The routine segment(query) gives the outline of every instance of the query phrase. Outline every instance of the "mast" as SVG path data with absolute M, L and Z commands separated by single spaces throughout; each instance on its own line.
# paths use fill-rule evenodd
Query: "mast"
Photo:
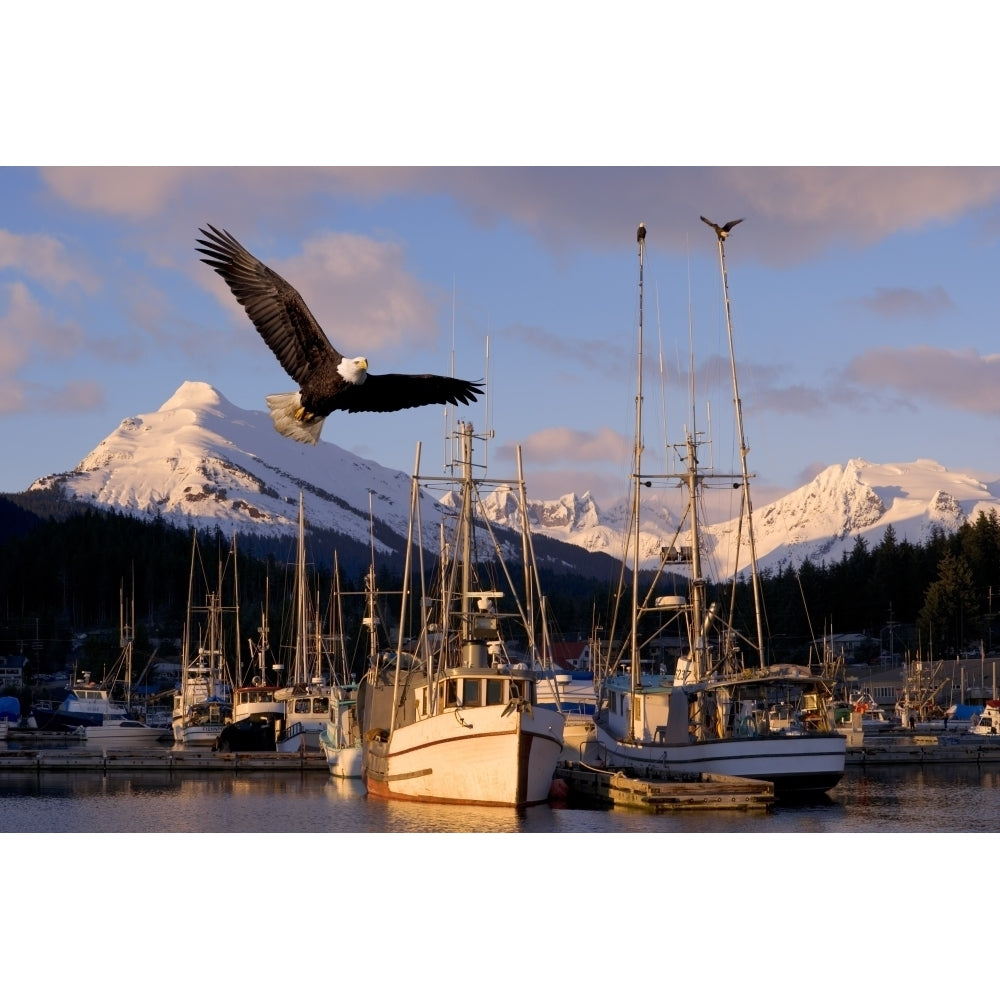
M 298 535 L 296 557 L 295 591 L 296 595 L 296 636 L 293 671 L 294 683 L 308 683 L 305 649 L 307 631 L 305 585 L 304 506 L 303 495 L 300 490 L 298 521 Z
M 120 643 L 124 653 L 125 671 L 125 704 L 131 710 L 133 652 L 134 634 L 134 576 L 133 578 L 133 592 L 131 597 L 129 619 L 126 621 L 123 583 L 120 589 Z
M 185 713 L 188 708 L 188 670 L 191 660 L 191 645 L 193 638 L 191 628 L 191 621 L 193 597 L 193 588 L 195 561 L 197 550 L 197 532 L 192 528 L 192 545 L 189 575 L 189 581 L 183 640 L 181 691 L 181 707 Z
M 638 255 L 638 340 L 637 390 L 635 401 L 634 480 L 633 511 L 633 573 L 631 607 L 630 682 L 633 696 L 642 685 L 638 628 L 639 615 L 638 602 L 640 546 L 640 526 L 641 522 L 639 496 L 641 487 L 642 417 L 643 385 L 643 293 L 644 247 L 646 233 L 645 223 L 640 223 L 637 232 Z M 633 708 L 629 717 L 632 738 L 639 739 L 641 735 L 641 720 L 637 718 L 638 713 L 634 709 L 636 702 L 633 698 Z
M 765 648 L 761 597 L 757 563 L 756 548 L 752 518 L 752 507 L 749 483 L 750 479 L 747 462 L 748 447 L 745 435 L 735 356 L 727 275 L 725 261 L 725 242 L 732 229 L 741 219 L 718 226 L 703 217 L 703 221 L 716 232 L 724 299 L 735 413 L 739 443 L 743 500 L 747 518 L 751 576 L 753 591 L 760 665 L 764 666 Z

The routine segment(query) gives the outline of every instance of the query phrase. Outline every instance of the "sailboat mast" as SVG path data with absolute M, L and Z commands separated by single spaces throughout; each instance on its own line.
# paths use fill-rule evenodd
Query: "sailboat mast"
M 637 388 L 635 404 L 634 479 L 633 512 L 633 577 L 632 586 L 630 668 L 632 694 L 641 686 L 640 650 L 638 632 L 638 609 L 640 542 L 640 509 L 642 430 L 643 374 L 643 294 L 644 250 L 646 227 L 642 222 L 637 229 L 638 257 L 638 343 Z M 637 713 L 633 711 L 630 716 L 633 737 L 638 739 L 641 732 L 641 720 L 636 718 Z
M 470 595 L 472 587 L 471 567 L 472 549 L 471 533 L 473 492 L 472 447 L 472 424 L 460 421 L 461 441 L 461 459 L 462 475 L 461 512 L 459 522 L 461 534 L 461 607 L 462 635 L 463 645 L 472 640 L 471 603 Z
M 298 519 L 298 532 L 295 585 L 296 599 L 296 629 L 297 635 L 295 647 L 294 676 L 296 683 L 308 683 L 309 679 L 306 672 L 305 646 L 307 633 L 305 585 L 304 508 L 303 496 L 300 491 Z
M 723 227 L 713 227 L 716 231 L 724 300 L 735 412 L 740 454 L 742 491 L 747 520 L 747 530 L 760 664 L 764 667 L 765 649 L 761 594 L 757 563 L 756 546 L 752 517 L 752 508 L 747 460 L 749 448 L 746 441 L 735 357 L 727 274 L 725 260 L 725 242 L 731 230 L 733 223 Z

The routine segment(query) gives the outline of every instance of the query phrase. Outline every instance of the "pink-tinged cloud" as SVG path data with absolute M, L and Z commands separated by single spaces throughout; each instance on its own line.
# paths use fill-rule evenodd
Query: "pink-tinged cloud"
M 526 440 L 520 442 L 523 457 L 526 463 L 538 465 L 571 465 L 586 462 L 604 462 L 621 463 L 626 461 L 632 449 L 631 441 L 619 433 L 608 428 L 602 428 L 594 432 L 582 432 L 563 427 L 545 429 L 529 436 Z M 515 445 L 505 444 L 499 447 L 500 456 L 510 461 L 515 456 Z
M 996 389 L 1000 382 L 1000 355 L 981 355 L 972 350 L 951 351 L 925 345 L 906 349 L 880 348 L 865 353 L 853 359 L 847 367 L 846 376 L 858 384 L 878 388 L 882 393 L 892 388 L 914 407 L 943 404 L 959 411 L 1000 416 L 1000 394 Z
M 87 292 L 94 292 L 101 285 L 98 277 L 87 265 L 72 260 L 70 254 L 60 241 L 50 236 L 17 234 L 6 230 L 0 230 L 0 270 L 11 270 L 49 289 L 75 284 Z
M 187 181 L 194 180 L 201 168 L 171 167 L 124 167 L 120 166 L 86 167 L 61 166 L 42 168 L 41 175 L 53 193 L 72 206 L 90 212 L 118 215 L 136 220 L 157 215 L 169 207 Z
M 541 327 L 524 325 L 512 325 L 496 332 L 498 341 L 511 345 L 519 344 L 533 352 L 543 354 L 558 359 L 560 372 L 565 372 L 567 363 L 574 362 L 584 369 L 601 373 L 611 379 L 625 378 L 630 372 L 630 360 L 613 341 L 609 340 L 563 337 Z
M 77 323 L 59 321 L 39 305 L 25 285 L 17 283 L 5 286 L 6 311 L 0 317 L 0 413 L 51 412 L 74 412 L 92 409 L 103 404 L 104 391 L 96 382 L 85 380 L 70 380 L 57 387 L 39 384 L 22 378 L 22 370 L 34 363 L 70 359 L 82 350 L 85 341 Z
M 64 413 L 87 412 L 99 409 L 105 405 L 105 394 L 103 388 L 95 382 L 70 380 L 59 386 L 43 385 L 37 383 L 5 378 L 0 373 L 0 414 L 50 413 L 55 412 Z
M 732 253 L 778 265 L 792 264 L 838 244 L 869 246 L 895 233 L 951 221 L 968 212 L 987 209 L 1000 195 L 1000 167 L 589 167 L 489 167 L 293 168 L 73 167 L 47 168 L 42 175 L 57 196 L 80 209 L 141 219 L 182 207 L 212 214 L 212 218 L 248 221 L 266 217 L 303 223 L 317 195 L 354 198 L 363 201 L 422 194 L 452 198 L 476 225 L 487 227 L 509 218 L 559 256 L 585 248 L 606 248 L 610 239 L 631 246 L 638 221 L 646 221 L 650 251 L 664 247 L 675 253 L 714 252 L 714 235 L 699 222 L 699 213 L 720 221 L 741 217 L 747 221 L 732 236 Z M 983 233 L 988 237 L 989 220 L 984 216 Z
M 291 283 L 300 293 L 333 346 L 348 356 L 367 355 L 374 374 L 393 370 L 392 354 L 434 345 L 438 337 L 437 310 L 432 291 L 419 283 L 407 270 L 403 247 L 393 242 L 381 242 L 355 234 L 333 232 L 306 241 L 300 256 L 281 260 L 268 259 L 251 245 L 247 248 Z M 250 325 L 247 315 L 220 277 L 206 267 L 204 281 L 241 325 Z
M 19 282 L 7 286 L 7 311 L 0 319 L 0 372 L 7 373 L 19 367 L 32 358 L 65 359 L 76 354 L 84 343 L 83 331 L 77 323 L 59 320 L 41 306 L 24 284 Z
M 940 286 L 936 286 L 925 291 L 902 287 L 892 288 L 877 288 L 873 294 L 860 300 L 864 307 L 880 316 L 888 318 L 931 318 L 954 308 L 954 303 L 945 289 Z

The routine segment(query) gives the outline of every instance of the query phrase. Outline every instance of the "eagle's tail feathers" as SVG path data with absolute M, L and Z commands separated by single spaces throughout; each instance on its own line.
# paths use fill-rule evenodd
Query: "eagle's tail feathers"
M 300 393 L 292 392 L 268 395 L 266 399 L 274 425 L 280 434 L 303 443 L 313 445 L 318 443 L 325 418 L 303 414 Z

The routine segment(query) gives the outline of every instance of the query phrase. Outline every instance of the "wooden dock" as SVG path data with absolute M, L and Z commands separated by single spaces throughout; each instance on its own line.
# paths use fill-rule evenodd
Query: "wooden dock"
M 326 770 L 328 766 L 323 752 L 288 753 L 274 752 L 215 752 L 209 749 L 200 750 L 151 747 L 133 750 L 90 749 L 74 747 L 53 748 L 0 749 L 0 772 L 18 770 L 56 771 L 95 770 L 104 772 L 126 770 L 158 770 L 183 771 L 202 770 L 223 771 Z
M 980 739 L 964 739 L 960 736 L 917 735 L 866 737 L 861 746 L 847 746 L 846 765 L 863 766 L 946 763 L 973 763 L 1000 762 L 1000 740 L 986 738 Z
M 569 801 L 612 808 L 622 808 L 654 813 L 697 810 L 767 810 L 773 805 L 775 797 L 773 783 L 765 781 L 706 773 L 671 777 L 654 768 L 645 773 L 636 770 L 607 771 L 578 761 L 566 761 L 556 767 L 555 782 L 564 782 Z

